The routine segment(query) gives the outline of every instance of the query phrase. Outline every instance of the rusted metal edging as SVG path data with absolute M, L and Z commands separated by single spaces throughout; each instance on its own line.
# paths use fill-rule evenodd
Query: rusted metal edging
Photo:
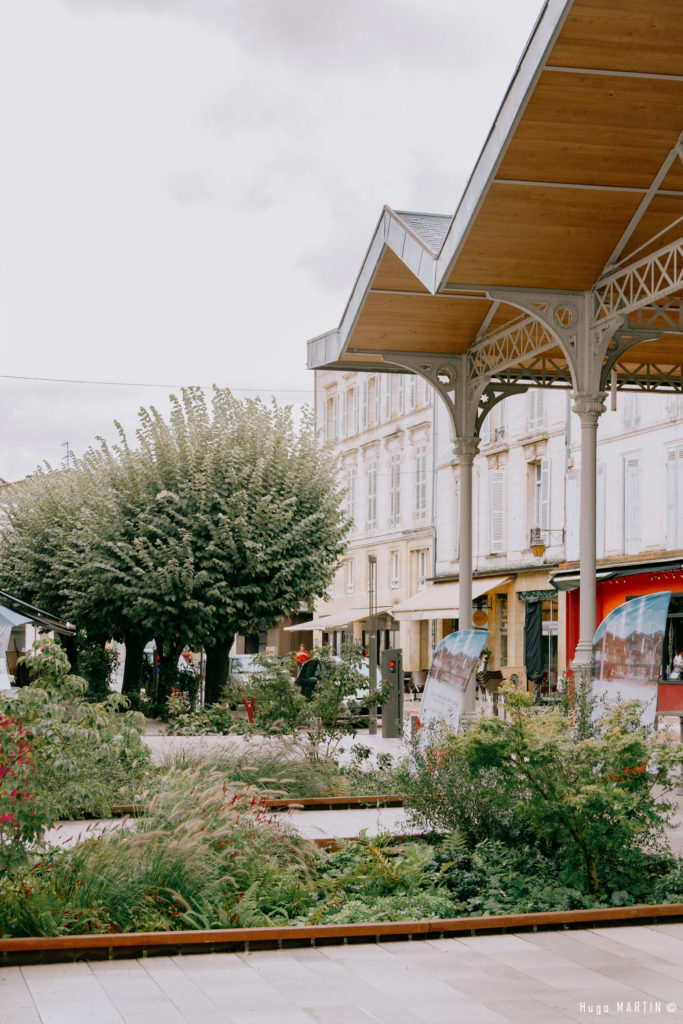
M 386 795 L 334 796 L 299 798 L 264 798 L 263 803 L 264 808 L 274 810 L 292 809 L 303 810 L 339 810 L 372 807 L 403 807 L 403 797 L 395 794 Z M 111 806 L 110 812 L 112 816 L 121 816 L 125 815 L 136 816 L 145 814 L 145 808 L 139 805 L 128 804 Z
M 683 903 L 606 908 L 419 921 L 379 922 L 362 924 L 316 925 L 145 933 L 79 935 L 72 936 L 0 938 L 0 964 L 7 965 L 103 959 L 133 958 L 150 956 L 235 951 L 242 952 L 255 949 L 332 944 L 392 941 L 411 938 L 450 937 L 481 932 L 520 931 L 602 925 L 613 925 L 683 919 Z

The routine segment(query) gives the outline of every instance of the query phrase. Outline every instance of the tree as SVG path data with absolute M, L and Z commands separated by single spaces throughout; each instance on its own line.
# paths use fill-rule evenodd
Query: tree
M 131 447 L 119 425 L 119 443 L 90 449 L 70 473 L 43 472 L 19 496 L 0 546 L 1 578 L 30 600 L 42 599 L 98 637 L 117 636 L 127 644 L 124 693 L 138 688 L 142 651 L 148 638 L 155 637 L 164 681 L 173 682 L 179 653 L 186 643 L 207 650 L 206 700 L 216 701 L 227 678 L 228 654 L 235 635 L 270 625 L 325 591 L 342 553 L 348 526 L 331 456 L 317 447 L 311 411 L 295 424 L 292 408 L 235 399 L 227 389 L 215 388 L 209 404 L 200 388 L 190 388 L 171 398 L 171 414 L 167 422 L 155 409 L 141 410 L 136 447 Z

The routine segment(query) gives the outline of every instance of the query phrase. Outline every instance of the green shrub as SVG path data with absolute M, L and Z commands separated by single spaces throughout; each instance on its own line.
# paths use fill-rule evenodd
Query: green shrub
M 85 680 L 69 674 L 69 662 L 61 646 L 49 641 L 37 642 L 27 659 L 34 682 L 11 699 L 0 697 L 0 719 L 14 722 L 14 726 L 0 729 L 0 770 L 10 768 L 0 780 L 2 803 L 0 830 L 0 863 L 15 867 L 28 855 L 27 846 L 58 818 L 106 814 L 111 804 L 129 802 L 137 797 L 146 784 L 149 775 L 150 753 L 142 738 L 144 718 L 139 714 L 117 712 L 127 702 L 118 695 L 112 693 L 104 704 L 92 704 L 82 698 L 88 686 Z M 22 786 L 10 785 L 12 768 L 10 762 L 16 743 L 10 736 L 22 729 L 30 750 L 30 773 Z M 16 829 L 17 815 L 23 823 Z

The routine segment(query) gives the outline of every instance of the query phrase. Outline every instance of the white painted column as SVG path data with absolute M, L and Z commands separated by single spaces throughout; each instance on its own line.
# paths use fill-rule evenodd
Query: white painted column
M 581 424 L 580 518 L 579 525 L 580 593 L 580 618 L 579 639 L 573 662 L 574 667 L 590 665 L 592 658 L 592 643 L 596 628 L 596 504 L 597 428 L 599 417 L 604 411 L 605 393 L 575 392 L 573 410 L 579 416 Z
M 455 439 L 454 446 L 460 469 L 459 575 L 459 629 L 472 629 L 472 581 L 473 547 L 472 541 L 473 527 L 472 491 L 473 461 L 479 446 L 479 437 Z

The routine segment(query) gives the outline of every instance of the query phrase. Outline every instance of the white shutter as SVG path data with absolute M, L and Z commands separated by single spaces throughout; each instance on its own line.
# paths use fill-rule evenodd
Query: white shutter
M 543 391 L 540 389 L 532 389 L 529 393 L 529 430 L 539 430 L 543 425 Z
M 355 435 L 358 433 L 359 417 L 359 396 L 358 387 L 354 386 L 351 390 L 351 434 Z
M 384 391 L 384 418 L 387 422 L 391 418 L 392 400 L 392 396 L 391 392 L 392 388 L 392 375 L 387 374 L 382 377 L 382 384 Z
M 489 489 L 490 549 L 490 553 L 504 553 L 504 469 L 490 470 L 489 479 Z
M 348 433 L 348 394 L 344 391 L 341 396 L 341 438 L 343 439 L 347 437 Z
M 539 525 L 543 531 L 550 531 L 550 459 L 546 457 L 541 460 L 540 467 L 540 472 L 541 476 L 540 481 L 540 494 Z
M 411 411 L 415 409 L 417 401 L 417 378 L 413 373 L 408 380 L 408 410 Z
M 460 480 L 456 478 L 454 491 L 453 510 L 454 530 L 453 528 L 454 538 L 454 552 L 455 558 L 459 558 L 460 540 Z
M 676 548 L 683 546 L 683 448 L 679 448 L 677 452 L 677 468 L 675 494 L 675 510 L 676 532 L 675 544 Z
M 361 430 L 367 430 L 369 423 L 369 381 L 366 379 L 362 381 L 361 388 Z
M 405 411 L 405 401 L 406 379 L 402 373 L 398 379 L 398 416 L 403 415 Z
M 566 557 L 568 561 L 576 561 L 579 557 L 579 480 L 575 477 L 567 477 L 566 482 Z
M 596 557 L 600 558 L 605 556 L 605 500 L 606 496 L 605 483 L 605 464 L 601 463 L 597 465 L 596 492 Z
M 374 392 L 374 424 L 377 425 L 380 423 L 381 399 L 381 387 L 379 375 L 375 375 L 374 380 L 375 389 Z
M 337 394 L 334 394 L 332 401 L 332 437 L 335 442 L 339 439 L 339 398 Z
M 480 431 L 480 440 L 482 444 L 488 444 L 490 441 L 490 415 L 487 415 L 484 420 L 481 426 Z
M 625 554 L 638 554 L 640 547 L 640 456 L 627 456 L 624 461 L 624 531 L 625 537 L 624 550 Z
M 667 507 L 667 520 L 666 524 L 667 534 L 667 547 L 671 550 L 676 549 L 678 545 L 678 532 L 677 483 L 677 470 L 679 462 L 679 452 L 673 450 L 668 453 L 666 473 Z

